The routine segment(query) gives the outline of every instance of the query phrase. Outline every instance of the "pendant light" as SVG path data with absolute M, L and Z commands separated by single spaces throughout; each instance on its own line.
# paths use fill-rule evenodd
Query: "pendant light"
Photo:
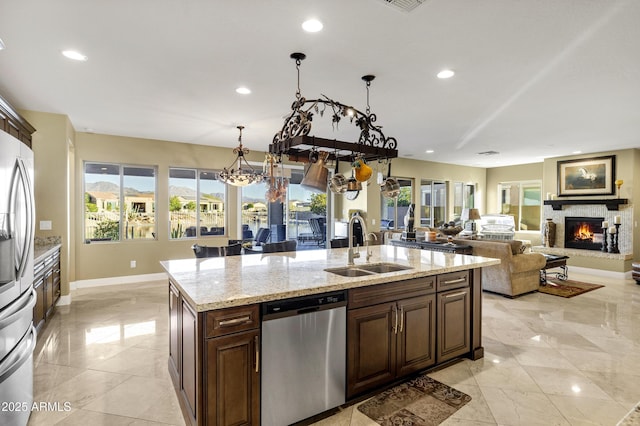
M 261 182 L 263 180 L 263 176 L 256 171 L 246 160 L 245 155 L 249 153 L 248 149 L 243 147 L 242 142 L 242 131 L 245 126 L 236 126 L 239 130 L 239 146 L 234 149 L 233 152 L 236 156 L 235 160 L 228 168 L 224 168 L 223 171 L 219 173 L 219 179 L 223 182 L 235 186 L 242 187 Z

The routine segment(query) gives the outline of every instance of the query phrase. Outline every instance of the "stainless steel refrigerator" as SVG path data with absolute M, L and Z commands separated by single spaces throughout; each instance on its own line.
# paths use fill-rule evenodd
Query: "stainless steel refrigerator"
M 35 218 L 33 187 L 33 153 L 29 147 L 7 133 L 0 131 L 0 404 L 0 425 L 27 425 L 33 401 L 33 351 L 36 341 L 36 333 L 33 323 L 33 308 L 36 302 L 36 294 L 33 288 L 33 269 Z

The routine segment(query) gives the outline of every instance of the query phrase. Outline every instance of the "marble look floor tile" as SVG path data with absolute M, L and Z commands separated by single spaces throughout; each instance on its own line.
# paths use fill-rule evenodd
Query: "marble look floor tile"
M 483 386 L 499 387 L 503 389 L 514 389 L 524 391 L 541 392 L 540 388 L 523 367 L 513 359 L 501 359 L 486 355 L 483 359 L 476 361 L 470 368 L 479 386 Z
M 629 410 L 635 406 L 640 400 L 640 376 L 631 375 L 624 372 L 620 373 L 602 372 L 586 371 L 582 373 L 604 391 L 608 395 L 613 399 Z
M 102 413 L 79 409 L 75 411 L 70 415 L 64 419 L 64 426 L 85 426 L 89 425 L 94 426 L 150 426 L 169 425 L 169 423 L 162 423 L 109 414 Z
M 534 367 L 526 366 L 525 369 L 546 395 L 557 395 L 572 396 L 602 400 L 611 400 L 612 398 L 580 371 L 576 369 L 570 370 L 542 367 Z
M 518 363 L 524 366 L 551 367 L 561 369 L 576 369 L 561 353 L 554 349 L 550 348 L 530 347 L 515 345 L 509 347 Z
M 163 351 L 134 347 L 130 347 L 104 360 L 100 360 L 90 364 L 87 368 L 97 370 L 130 375 L 150 377 L 168 377 L 167 363 L 168 357 L 168 347 Z
M 182 425 L 185 423 L 179 405 L 176 394 L 169 378 L 161 379 L 135 376 L 130 378 L 82 408 L 87 410 L 151 421 Z
M 455 389 L 465 393 L 471 397 L 471 401 L 466 404 L 454 413 L 452 415 L 449 419 L 455 419 L 459 421 L 478 422 L 485 424 L 495 424 L 495 419 L 481 391 L 480 387 L 476 386 L 465 385 L 456 385 Z
M 618 403 L 614 401 L 605 401 L 586 398 L 566 396 L 556 396 L 551 398 L 553 403 L 563 415 L 573 425 L 615 425 L 620 419 L 624 417 L 628 410 Z
M 513 425 L 532 426 L 536 425 L 545 426 L 569 426 L 570 424 L 545 394 L 537 392 L 526 392 L 514 390 L 508 390 L 492 387 L 481 387 L 482 392 L 489 407 L 498 424 L 503 425 Z
M 467 360 L 463 360 L 452 365 L 447 368 L 431 372 L 428 376 L 451 387 L 456 388 L 461 385 L 477 386 L 474 376 L 470 369 L 471 361 Z
M 38 392 L 46 392 L 51 390 L 71 379 L 83 373 L 84 369 L 72 367 L 41 363 L 39 366 L 34 369 L 34 394 Z
M 87 370 L 82 373 L 72 378 L 48 391 L 41 391 L 38 389 L 34 395 L 34 400 L 39 401 L 66 403 L 70 403 L 72 408 L 80 408 L 100 396 L 109 391 L 129 378 L 130 376 L 126 375 L 90 370 Z

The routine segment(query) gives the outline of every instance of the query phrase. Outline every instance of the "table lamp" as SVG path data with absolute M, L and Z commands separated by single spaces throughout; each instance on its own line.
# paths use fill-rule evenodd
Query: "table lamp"
M 465 234 L 477 235 L 477 231 L 475 221 L 481 219 L 481 217 L 478 209 L 474 208 L 469 208 L 465 210 L 464 208 L 461 216 L 461 220 L 465 223 L 465 230 L 462 232 Z

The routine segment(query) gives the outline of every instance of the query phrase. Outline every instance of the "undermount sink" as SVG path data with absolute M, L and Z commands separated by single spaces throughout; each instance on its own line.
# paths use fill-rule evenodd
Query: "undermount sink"
M 325 271 L 347 277 L 355 277 L 387 273 L 410 269 L 413 269 L 407 266 L 390 263 L 377 263 L 375 264 L 366 264 L 343 267 L 331 268 L 324 269 Z

